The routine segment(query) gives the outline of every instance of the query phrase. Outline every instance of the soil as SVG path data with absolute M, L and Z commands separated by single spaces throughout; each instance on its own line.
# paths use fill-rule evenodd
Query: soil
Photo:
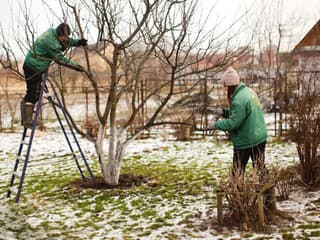
M 70 183 L 70 186 L 74 188 L 81 189 L 93 188 L 94 189 L 126 189 L 144 184 L 146 184 L 151 185 L 148 183 L 152 183 L 154 181 L 149 181 L 151 180 L 146 177 L 141 175 L 137 176 L 126 174 L 122 174 L 119 178 L 119 184 L 115 185 L 111 185 L 106 183 L 102 177 L 96 177 L 96 185 L 94 185 L 91 179 L 89 180 L 83 181 L 82 179 L 78 179 Z

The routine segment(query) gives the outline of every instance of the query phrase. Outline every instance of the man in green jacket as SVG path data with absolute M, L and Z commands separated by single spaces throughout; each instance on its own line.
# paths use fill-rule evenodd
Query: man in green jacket
M 87 46 L 87 39 L 75 39 L 69 38 L 70 32 L 71 34 L 70 28 L 66 23 L 62 23 L 56 28 L 51 28 L 39 36 L 33 44 L 32 48 L 28 52 L 25 59 L 23 67 L 27 86 L 27 91 L 20 105 L 21 107 L 21 113 L 22 125 L 26 128 L 32 127 L 33 123 L 32 117 L 35 104 L 38 100 L 40 92 L 42 77 L 43 74 L 48 71 L 49 66 L 53 61 L 61 65 L 63 65 L 78 71 L 83 71 L 82 66 L 75 62 L 63 56 L 63 53 L 67 48 L 75 46 Z
M 226 131 L 229 133 L 234 147 L 233 162 L 233 167 L 232 172 L 233 176 L 243 175 L 250 156 L 251 157 L 253 166 L 261 178 L 266 173 L 265 162 L 265 146 L 268 135 L 267 134 L 266 126 L 263 114 L 259 100 L 255 92 L 244 84 L 240 82 L 239 74 L 230 66 L 224 74 L 223 73 L 222 81 L 227 90 L 229 103 L 231 107 L 227 114 L 227 118 L 211 122 L 209 127 L 219 130 Z

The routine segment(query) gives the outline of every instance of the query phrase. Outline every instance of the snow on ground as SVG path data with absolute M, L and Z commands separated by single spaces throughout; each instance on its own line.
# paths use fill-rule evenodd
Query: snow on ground
M 18 149 L 21 133 L 0 133 L 1 144 L 0 155 L 0 239 L 142 239 L 291 239 L 303 238 L 308 239 L 320 239 L 320 192 L 306 192 L 302 189 L 298 189 L 289 196 L 289 200 L 277 203 L 280 210 L 288 211 L 296 220 L 280 229 L 274 226 L 272 234 L 254 233 L 243 233 L 236 230 L 199 229 L 197 225 L 216 217 L 215 187 L 221 178 L 226 176 L 231 165 L 232 147 L 229 142 L 217 141 L 210 136 L 203 140 L 184 142 L 170 140 L 164 141 L 161 136 L 154 139 L 138 140 L 129 145 L 122 167 L 124 172 L 138 175 L 145 174 L 156 179 L 157 186 L 142 185 L 123 190 L 106 190 L 74 189 L 68 184 L 73 180 L 81 178 L 73 160 L 66 156 L 69 152 L 62 133 L 50 130 L 45 134 L 35 137 L 33 148 L 20 203 L 16 204 L 6 198 L 7 186 Z M 268 167 L 275 166 L 279 168 L 295 164 L 298 160 L 295 145 L 289 142 L 279 143 L 270 141 L 267 145 L 266 154 L 266 163 Z M 93 145 L 85 140 L 79 139 L 89 163 L 95 174 L 99 174 Z M 49 159 L 50 156 L 59 156 L 58 159 Z M 39 159 L 46 159 L 40 162 L 31 162 Z

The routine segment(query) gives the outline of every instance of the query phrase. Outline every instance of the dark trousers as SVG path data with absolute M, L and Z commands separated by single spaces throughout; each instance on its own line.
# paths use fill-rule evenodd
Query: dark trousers
M 29 67 L 25 64 L 24 63 L 23 68 L 24 72 L 26 81 L 27 89 L 26 95 L 24 97 L 24 101 L 26 102 L 30 102 L 35 104 L 38 100 L 40 93 L 42 77 L 42 74 L 45 72 L 39 72 L 35 71 Z
M 239 150 L 235 149 L 234 149 L 232 174 L 233 176 L 237 176 L 244 175 L 245 169 L 249 159 L 250 156 L 252 160 L 253 167 L 257 172 L 261 180 L 266 175 L 267 171 L 265 165 L 265 146 L 266 142 L 264 140 L 264 142 L 256 146 L 246 149 Z

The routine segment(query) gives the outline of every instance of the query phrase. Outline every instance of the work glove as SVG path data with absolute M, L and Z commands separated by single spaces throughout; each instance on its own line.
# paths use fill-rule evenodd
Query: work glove
M 221 109 L 222 108 L 214 110 L 214 114 L 219 117 L 228 118 L 229 118 L 229 110 L 225 108 Z
M 208 130 L 215 130 L 215 127 L 216 121 L 217 120 L 213 119 L 208 122 L 208 127 L 207 125 Z
M 87 46 L 87 39 L 80 39 L 78 42 L 78 46 Z
M 218 109 L 216 109 L 213 111 L 215 115 L 222 116 L 224 115 L 224 110 L 220 108 Z

